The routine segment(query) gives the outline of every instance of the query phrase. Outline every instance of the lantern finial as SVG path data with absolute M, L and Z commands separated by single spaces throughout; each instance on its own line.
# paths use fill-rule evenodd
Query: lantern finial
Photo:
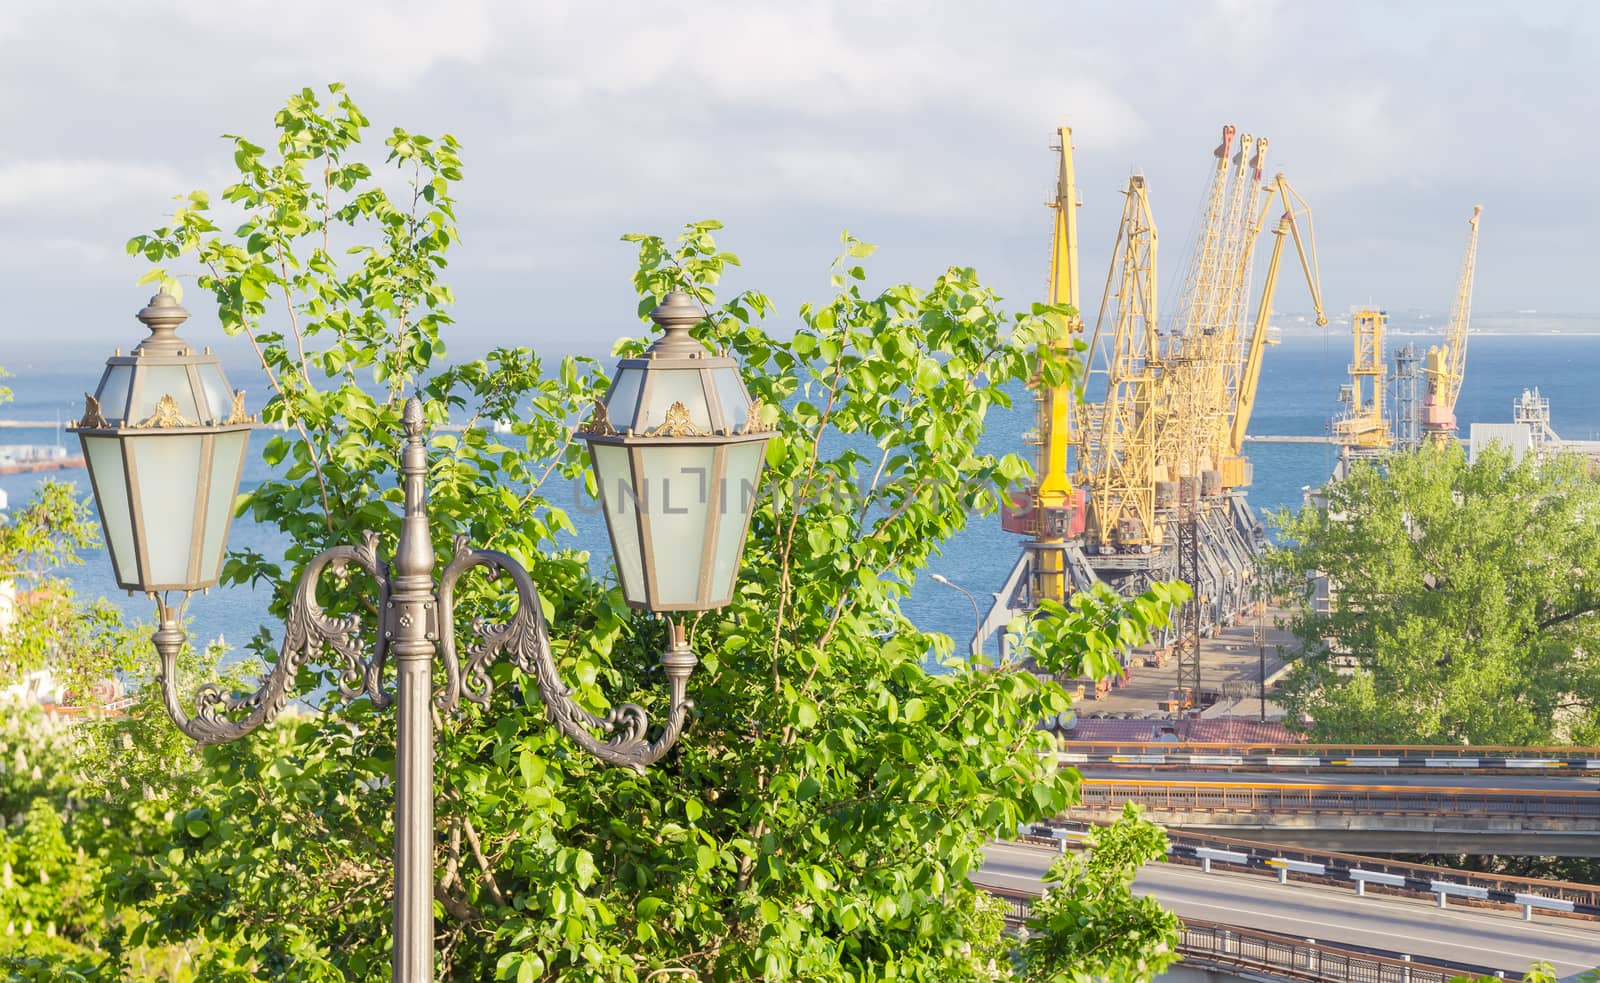
M 694 357 L 706 354 L 706 349 L 689 335 L 689 329 L 707 317 L 704 308 L 693 300 L 686 291 L 675 289 L 668 294 L 661 304 L 651 311 L 651 319 L 666 333 L 651 345 L 649 352 L 668 357 Z
M 189 318 L 189 314 L 171 293 L 162 290 L 135 316 L 150 329 L 152 335 L 142 341 L 137 349 L 152 354 L 177 354 L 188 347 L 176 334 L 177 327 Z

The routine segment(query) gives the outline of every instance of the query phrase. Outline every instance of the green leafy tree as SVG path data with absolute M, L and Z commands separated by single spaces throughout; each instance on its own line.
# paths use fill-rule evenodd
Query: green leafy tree
M 1149 981 L 1178 960 L 1180 920 L 1151 897 L 1134 895 L 1132 886 L 1140 866 L 1165 859 L 1169 844 L 1164 829 L 1142 818 L 1138 807 L 1129 803 L 1118 822 L 1092 830 L 1083 851 L 1064 854 L 1046 874 L 1047 892 L 1033 907 L 1022 948 L 1023 978 L 1031 983 L 1079 983 L 1098 980 Z
M 125 623 L 116 607 L 102 599 L 83 605 L 61 571 L 80 561 L 80 553 L 98 544 L 98 528 L 70 485 L 48 482 L 0 524 L 0 572 L 21 587 L 14 621 L 0 636 L 0 684 L 14 685 L 27 673 L 47 668 L 59 683 L 78 696 L 79 716 L 50 718 L 28 701 L 0 705 L 0 978 L 33 981 L 91 980 L 190 981 L 188 943 L 123 948 L 120 941 L 137 916 L 107 903 L 134 857 L 146 858 L 162 848 L 173 820 L 167 802 L 185 796 L 201 779 L 198 756 L 171 727 L 151 678 L 147 627 Z M 110 714 L 94 706 L 88 687 L 110 677 L 125 681 L 134 703 Z M 222 651 L 185 652 L 182 665 L 190 678 L 216 675 Z M 249 667 L 238 663 L 227 675 L 234 680 Z
M 1068 706 L 1063 690 L 1011 665 L 981 669 L 952 660 L 950 639 L 918 630 L 899 609 L 917 574 L 972 514 L 991 514 L 1027 463 L 977 452 L 986 415 L 1035 372 L 1061 383 L 1079 371 L 1073 358 L 1036 359 L 1033 346 L 1062 336 L 1068 311 L 1047 306 L 1009 315 L 971 269 L 950 268 L 924 287 L 865 288 L 868 245 L 846 236 L 828 300 L 803 307 L 793 333 L 761 292 L 713 293 L 734 256 L 717 247 L 714 222 L 697 222 L 674 241 L 637 235 L 639 312 L 648 312 L 672 287 L 687 287 L 707 308 L 697 337 L 738 357 L 774 436 L 738 591 L 729 608 L 694 619 L 696 717 L 678 751 L 643 775 L 600 766 L 550 730 L 530 680 L 498 666 L 492 707 L 443 721 L 438 745 L 440 976 L 458 980 L 967 979 L 993 976 L 995 922 L 967 878 L 987 837 L 1062 811 L 1074 798 L 1077 774 L 1057 767 L 1051 739 L 1034 721 Z M 662 622 L 633 612 L 568 539 L 572 517 L 555 502 L 587 477 L 571 432 L 607 384 L 598 364 L 574 357 L 549 367 L 524 348 L 442 368 L 449 290 L 439 278 L 456 235 L 452 196 L 462 168 L 455 140 L 392 130 L 385 173 L 374 173 L 357 147 L 369 122 L 337 85 L 329 107 L 307 89 L 278 113 L 272 150 L 232 136 L 240 180 L 220 195 L 246 216 L 234 229 L 219 229 L 203 192 L 187 196 L 171 224 L 128 244 L 157 264 L 147 279 L 175 283 L 171 261 L 192 262 L 225 330 L 250 338 L 273 385 L 263 416 L 291 428 L 263 451 L 284 472 L 251 492 L 241 506 L 292 540 L 287 557 L 231 556 L 225 578 L 274 584 L 284 611 L 287 573 L 321 549 L 371 528 L 390 546 L 398 531 L 393 461 L 402 395 L 420 394 L 431 420 L 511 421 L 510 437 L 479 426 L 433 436 L 429 487 L 440 552 L 459 534 L 514 555 L 538 580 L 557 658 L 578 699 L 594 711 L 625 699 L 659 711 Z M 204 753 L 204 779 L 171 802 L 164 842 L 123 869 L 117 901 L 140 914 L 129 946 L 195 943 L 195 973 L 206 980 L 381 978 L 388 961 L 393 722 L 361 699 L 334 714 L 304 717 Z M 1047 672 L 1102 671 L 1165 616 L 1180 592 L 1164 588 L 1128 602 L 1095 591 L 1014 632 Z M 479 581 L 464 593 L 462 622 L 505 615 L 505 587 Z M 356 579 L 324 600 L 335 614 L 371 611 Z
M 78 694 L 87 694 L 89 686 L 126 667 L 122 617 L 114 606 L 101 599 L 82 605 L 62 571 L 82 561 L 82 553 L 99 545 L 99 531 L 87 499 L 78 499 L 73 485 L 47 480 L 20 506 L 0 514 L 0 583 L 9 588 L 4 621 L 0 621 L 0 685 L 15 684 L 23 675 L 48 668 L 65 687 Z
M 1564 455 L 1516 460 L 1498 445 L 1483 451 L 1470 463 L 1458 447 L 1391 456 L 1382 467 L 1358 463 L 1347 477 L 1324 488 L 1325 502 L 1276 518 L 1285 544 L 1272 558 L 1285 581 L 1309 584 L 1293 623 L 1302 646 L 1283 689 L 1283 700 L 1295 719 L 1307 718 L 1313 737 L 1337 742 L 1519 744 L 1596 743 L 1600 729 L 1600 543 L 1592 529 L 1600 505 L 1600 485 L 1582 459 Z M 1332 584 L 1333 602 L 1325 612 L 1312 605 L 1315 577 Z
M 1556 983 L 1558 978 L 1553 965 L 1545 961 L 1537 961 L 1529 966 L 1522 976 L 1524 983 Z M 1460 976 L 1451 978 L 1450 983 L 1495 983 L 1496 977 L 1481 976 L 1477 977 Z M 1596 983 L 1600 978 L 1600 969 L 1581 974 L 1575 978 L 1580 983 Z
M 177 741 L 152 686 L 139 687 L 140 700 L 126 713 L 108 717 L 63 719 L 46 717 L 37 707 L 8 705 L 0 716 L 0 917 L 0 979 L 46 983 L 73 980 L 185 983 L 209 978 L 195 971 L 196 962 L 214 962 L 200 936 L 145 945 L 126 941 L 140 918 L 135 906 L 119 902 L 125 874 L 167 850 L 175 827 L 190 820 L 172 806 L 205 780 L 197 753 Z M 215 671 L 216 666 L 190 657 L 185 668 Z

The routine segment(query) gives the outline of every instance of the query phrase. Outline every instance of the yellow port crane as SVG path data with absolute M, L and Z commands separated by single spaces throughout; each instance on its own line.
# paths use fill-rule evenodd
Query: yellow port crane
M 1233 392 L 1230 425 L 1225 446 L 1220 449 L 1225 486 L 1240 487 L 1251 484 L 1250 467 L 1241 452 L 1252 412 L 1268 337 L 1272 308 L 1285 238 L 1292 237 L 1311 297 L 1318 327 L 1328 323 L 1322 304 L 1314 231 L 1309 206 L 1280 172 L 1265 190 L 1266 195 L 1256 227 L 1260 229 L 1276 195 L 1284 207 L 1274 234 L 1275 240 L 1265 275 L 1255 321 L 1244 351 L 1237 385 Z M 1306 229 L 1304 238 L 1296 215 L 1303 215 Z
M 1079 482 L 1088 492 L 1086 539 L 1098 549 L 1156 548 L 1164 539 L 1154 503 L 1154 401 L 1160 368 L 1157 311 L 1157 232 L 1144 176 L 1136 175 L 1129 178 L 1116 245 L 1094 338 L 1098 341 L 1100 325 L 1108 310 L 1112 312 L 1111 347 L 1105 359 L 1107 378 L 1103 401 L 1085 414 L 1086 432 L 1079 458 Z
M 1032 595 L 1037 600 L 1064 601 L 1070 587 L 1064 547 L 1068 538 L 1082 530 L 1085 495 L 1071 484 L 1068 455 L 1081 436 L 1076 433 L 1076 392 L 1071 384 L 1050 385 L 1041 377 L 1034 386 L 1039 418 L 1036 431 L 1027 437 L 1039 446 L 1035 484 L 1013 500 L 1002 516 L 1002 529 L 1033 537 L 1024 547 L 1032 559 Z M 1045 203 L 1054 210 L 1048 303 L 1070 306 L 1076 311 L 1080 307 L 1078 266 L 1077 197 L 1070 126 L 1058 127 L 1058 177 L 1055 195 Z M 1072 315 L 1066 336 L 1041 353 L 1040 358 L 1074 358 L 1075 336 L 1084 331 L 1081 316 Z
M 1196 416 L 1198 449 L 1193 454 L 1207 470 L 1217 471 L 1222 487 L 1236 483 L 1223 469 L 1224 448 L 1231 421 L 1230 398 L 1237 390 L 1242 367 L 1243 326 L 1256 243 L 1265 214 L 1256 217 L 1255 201 L 1269 140 L 1245 134 L 1236 157 L 1232 191 L 1224 224 L 1224 236 L 1216 267 L 1208 316 L 1198 325 L 1190 324 L 1190 338 L 1200 342 L 1200 411 Z
M 1447 443 L 1457 431 L 1454 409 L 1464 378 L 1464 367 L 1475 273 L 1476 254 L 1481 206 L 1474 206 L 1469 223 L 1468 243 L 1457 286 L 1443 345 L 1430 348 L 1424 370 L 1427 378 L 1427 388 L 1423 404 L 1422 432 L 1425 438 L 1436 444 Z
M 1210 464 L 1200 459 L 1208 402 L 1208 382 L 1215 301 L 1223 274 L 1220 268 L 1226 229 L 1235 127 L 1224 126 L 1222 140 L 1214 152 L 1217 161 L 1208 185 L 1198 241 L 1190 257 L 1174 331 L 1169 339 L 1162 357 L 1164 367 L 1157 402 L 1158 421 L 1154 432 L 1157 481 L 1177 481 L 1183 477 L 1198 478 L 1199 472 Z

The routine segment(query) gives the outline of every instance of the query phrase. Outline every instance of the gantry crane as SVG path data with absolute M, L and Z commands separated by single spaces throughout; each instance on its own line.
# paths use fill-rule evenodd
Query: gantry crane
M 1349 366 L 1351 382 L 1341 389 L 1340 401 L 1349 407 L 1333 424 L 1335 440 L 1341 445 L 1339 474 L 1352 458 L 1377 456 L 1391 450 L 1391 433 L 1383 402 L 1387 370 L 1383 355 L 1387 311 L 1367 306 L 1351 311 L 1353 359 Z
M 1469 222 L 1468 243 L 1457 286 L 1443 345 L 1429 349 L 1425 367 L 1427 387 L 1422 410 L 1422 433 L 1431 443 L 1442 444 L 1452 439 L 1457 429 L 1454 409 L 1464 378 L 1464 367 L 1475 273 L 1475 264 L 1481 206 L 1475 206 Z

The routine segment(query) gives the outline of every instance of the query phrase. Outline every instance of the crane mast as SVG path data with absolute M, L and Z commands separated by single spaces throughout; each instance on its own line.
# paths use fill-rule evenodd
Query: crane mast
M 1427 378 L 1427 388 L 1423 403 L 1422 431 L 1425 437 L 1435 443 L 1448 442 L 1457 430 L 1454 408 L 1464 379 L 1464 367 L 1475 273 L 1476 254 L 1481 206 L 1475 206 L 1469 222 L 1468 242 L 1442 347 L 1430 348 L 1424 370 Z

